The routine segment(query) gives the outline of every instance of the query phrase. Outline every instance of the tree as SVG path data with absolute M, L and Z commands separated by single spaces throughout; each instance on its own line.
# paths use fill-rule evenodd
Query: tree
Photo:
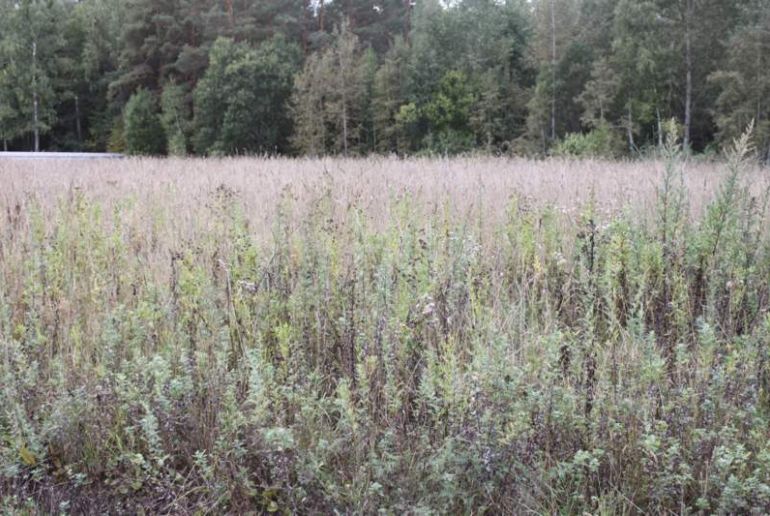
M 718 129 L 718 141 L 724 145 L 729 145 L 743 133 L 752 120 L 756 123 L 753 137 L 755 145 L 763 161 L 770 163 L 770 4 L 760 0 L 754 0 L 744 8 L 741 22 L 729 39 L 728 56 L 724 69 L 712 73 L 709 80 L 719 88 L 719 94 L 715 103 L 715 116 Z
M 169 154 L 176 156 L 185 156 L 188 152 L 188 145 L 191 115 L 185 98 L 186 94 L 184 87 L 173 82 L 164 86 L 161 98 L 161 114 L 160 118 L 167 140 L 167 149 Z
M 327 12 L 337 24 L 348 23 L 350 30 L 358 36 L 360 42 L 363 47 L 370 47 L 379 55 L 385 54 L 397 37 L 404 37 L 408 35 L 413 4 L 412 0 L 380 0 L 376 2 L 369 0 L 344 0 L 331 3 Z
M 294 122 L 297 129 L 294 140 L 295 145 L 300 151 L 317 154 L 338 153 L 345 155 L 365 150 L 365 130 L 368 98 L 367 91 L 367 71 L 369 67 L 369 58 L 362 50 L 357 37 L 349 28 L 348 24 L 344 24 L 336 30 L 334 42 L 326 50 L 309 58 L 303 71 L 297 79 L 292 99 Z
M 295 129 L 292 138 L 293 147 L 301 153 L 313 156 L 319 156 L 327 153 L 327 117 L 325 100 L 326 94 L 326 75 L 328 71 L 326 62 L 321 55 L 312 55 L 307 60 L 301 73 L 296 77 L 291 100 L 291 111 L 293 124 Z
M 8 151 L 10 141 L 17 137 L 22 132 L 23 122 L 21 119 L 21 111 L 17 98 L 10 66 L 4 64 L 0 68 L 0 138 L 2 141 L 4 151 Z
M 8 128 L 3 130 L 3 139 L 7 140 L 31 133 L 33 138 L 33 148 L 36 152 L 41 150 L 41 136 L 49 132 L 57 117 L 56 109 L 57 95 L 54 82 L 61 72 L 58 56 L 64 44 L 60 22 L 64 15 L 63 6 L 57 1 L 23 0 L 19 2 L 10 2 L 3 6 L 6 13 L 1 46 L 2 60 L 4 64 L 0 87 L 2 91 L 0 98 L 4 100 L 5 107 L 0 115 Z
M 166 137 L 159 117 L 155 99 L 147 89 L 140 88 L 129 100 L 125 107 L 124 120 L 124 135 L 127 153 L 134 155 L 161 155 L 166 153 Z
M 577 99 L 584 109 L 584 113 L 581 120 L 588 127 L 596 127 L 607 122 L 608 114 L 614 103 L 619 87 L 619 82 L 616 73 L 611 67 L 607 59 L 603 58 L 594 62 L 590 80 L 586 84 L 584 90 Z
M 472 130 L 470 125 L 471 119 L 471 110 L 475 101 L 475 96 L 467 77 L 461 72 L 453 71 L 448 73 L 442 78 L 438 91 L 432 100 L 425 108 L 425 117 L 429 126 L 429 142 L 428 147 L 432 150 L 447 154 L 451 154 L 470 150 L 474 143 Z
M 203 154 L 272 153 L 286 152 L 292 127 L 288 107 L 288 101 L 291 95 L 294 75 L 299 67 L 300 49 L 278 34 L 255 50 L 245 43 L 237 43 L 230 39 L 220 38 L 212 47 L 210 55 L 210 66 L 196 88 L 194 95 L 196 138 L 196 149 Z
M 126 16 L 126 3 L 121 0 L 83 0 L 74 7 L 72 14 L 72 23 L 78 25 L 83 33 L 83 41 L 79 48 L 78 65 L 77 70 L 80 82 L 77 91 L 83 129 L 86 139 L 82 147 L 93 150 L 106 150 L 111 133 L 119 127 L 122 132 L 122 104 L 110 102 L 108 96 L 110 82 L 115 80 L 119 66 L 119 57 L 121 53 L 121 32 Z
M 564 114 L 560 109 L 560 104 L 572 106 L 576 93 L 563 91 L 564 78 L 560 73 L 576 69 L 566 52 L 570 51 L 577 57 L 582 58 L 586 46 L 582 46 L 576 36 L 579 26 L 579 6 L 577 2 L 565 0 L 537 0 L 533 5 L 534 10 L 535 30 L 532 49 L 539 66 L 536 85 L 533 96 L 529 104 L 528 130 L 530 138 L 541 141 L 540 148 L 545 148 L 565 132 Z
M 157 93 L 161 84 L 173 74 L 174 66 L 185 44 L 185 30 L 179 21 L 184 19 L 181 15 L 178 3 L 174 0 L 128 0 L 126 10 L 128 16 L 121 33 L 121 50 L 119 60 L 120 66 L 118 76 L 110 85 L 111 96 L 120 104 L 141 87 Z
M 629 145 L 632 149 L 638 146 L 633 136 L 640 133 L 647 141 L 662 145 L 663 141 L 662 121 L 675 115 L 670 106 L 673 95 L 672 77 L 675 77 L 676 52 L 661 33 L 662 27 L 659 21 L 656 7 L 652 0 L 620 0 L 616 8 L 613 27 L 612 62 L 615 68 L 619 70 L 620 94 L 625 113 L 623 124 L 626 128 Z
M 709 106 L 713 106 L 716 93 L 708 87 L 707 75 L 719 68 L 725 54 L 725 38 L 714 36 L 718 34 L 729 34 L 737 20 L 739 9 L 744 0 L 725 2 L 721 0 L 655 0 L 648 4 L 655 16 L 655 36 L 660 43 L 671 48 L 669 74 L 663 79 L 671 85 L 671 110 L 678 114 L 683 124 L 683 141 L 685 148 L 701 148 L 711 136 L 712 124 Z
M 382 153 L 398 152 L 399 148 L 398 143 L 398 128 L 396 118 L 402 106 L 407 103 L 407 92 L 406 88 L 407 68 L 409 57 L 409 48 L 403 38 L 398 37 L 391 48 L 385 55 L 382 63 L 376 72 L 374 79 L 372 104 L 375 151 Z

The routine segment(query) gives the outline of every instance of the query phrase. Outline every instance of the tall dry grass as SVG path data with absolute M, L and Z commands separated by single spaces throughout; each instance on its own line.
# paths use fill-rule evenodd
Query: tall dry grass
M 333 180 L 336 203 L 361 202 L 369 215 L 380 222 L 387 219 L 389 202 L 394 195 L 410 194 L 428 211 L 448 202 L 460 216 L 478 208 L 489 222 L 499 221 L 504 207 L 514 194 L 536 205 L 551 205 L 563 210 L 572 210 L 588 201 L 592 194 L 602 207 L 612 211 L 628 207 L 648 212 L 655 205 L 655 193 L 665 169 L 665 162 L 627 162 L 552 160 L 545 161 L 487 158 L 420 159 L 401 160 L 394 158 L 347 159 L 267 159 L 230 158 L 179 160 L 130 159 L 122 161 L 0 161 L 1 199 L 5 205 L 13 204 L 18 197 L 39 196 L 45 206 L 72 189 L 82 189 L 95 199 L 110 202 L 132 196 L 164 205 L 182 215 L 205 202 L 212 191 L 221 185 L 236 190 L 254 223 L 271 218 L 276 201 L 289 186 L 300 202 L 313 197 L 323 183 Z M 684 186 L 688 189 L 694 214 L 699 214 L 717 191 L 725 172 L 719 163 L 683 163 Z M 755 166 L 747 172 L 747 179 L 758 194 L 767 180 L 767 173 Z
M 766 224 L 768 175 L 737 154 L 729 164 L 687 164 L 672 146 L 666 162 L 627 163 L 474 159 L 438 160 L 130 160 L 119 162 L 0 162 L 0 511 L 35 513 L 466 513 L 761 513 L 770 511 L 770 249 Z

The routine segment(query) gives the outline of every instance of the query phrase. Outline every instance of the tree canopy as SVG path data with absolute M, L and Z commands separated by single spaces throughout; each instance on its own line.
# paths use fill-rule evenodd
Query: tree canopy
M 576 135 L 624 142 L 623 153 L 635 154 L 662 141 L 662 121 L 675 117 L 682 125 L 685 145 L 697 152 L 726 145 L 754 119 L 755 145 L 765 159 L 770 159 L 770 65 L 770 9 L 764 0 L 456 0 L 450 3 L 437 0 L 229 0 L 221 3 L 208 0 L 0 0 L 0 141 L 9 150 L 126 150 L 131 100 L 138 95 L 144 107 L 152 105 L 164 138 L 163 151 L 177 155 L 287 154 L 450 153 L 473 151 L 496 153 L 548 154 Z

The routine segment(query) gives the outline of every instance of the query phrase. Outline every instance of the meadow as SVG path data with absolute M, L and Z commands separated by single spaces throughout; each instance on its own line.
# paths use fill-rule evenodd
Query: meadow
M 0 167 L 0 513 L 223 514 L 578 514 L 767 513 L 770 509 L 770 237 L 766 224 L 770 172 L 755 165 L 742 141 L 727 162 L 696 162 L 681 156 L 672 142 L 659 160 L 628 162 L 467 158 L 443 159 L 133 159 L 117 162 L 2 162 Z

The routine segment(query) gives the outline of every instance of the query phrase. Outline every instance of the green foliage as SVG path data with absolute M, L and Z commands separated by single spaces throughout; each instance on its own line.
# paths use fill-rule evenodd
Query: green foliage
M 730 38 L 725 69 L 713 73 L 708 79 L 719 88 L 720 93 L 715 102 L 716 114 L 716 122 L 719 128 L 718 138 L 721 144 L 729 147 L 749 123 L 755 123 L 754 141 L 759 157 L 765 162 L 770 163 L 770 105 L 765 101 L 770 95 L 770 75 L 767 58 L 770 52 L 770 7 L 764 2 L 748 2 L 742 14 L 744 21 Z
M 126 150 L 129 154 L 138 155 L 163 155 L 166 151 L 166 136 L 158 112 L 156 101 L 152 94 L 144 89 L 139 89 L 130 99 L 126 106 L 123 119 L 123 131 L 122 136 L 125 141 Z
M 58 2 L 39 0 L 25 0 L 18 2 L 0 2 L 3 20 L 0 24 L 0 63 L 2 67 L 0 74 L 0 138 L 7 141 L 34 134 L 34 149 L 38 150 L 40 136 L 50 133 L 57 120 L 56 105 L 66 93 L 60 82 L 68 64 L 62 57 L 65 41 L 60 18 L 64 15 L 62 4 Z
M 7 149 L 100 150 L 121 148 L 113 123 L 136 90 L 147 89 L 161 102 L 170 153 L 208 155 L 259 154 L 423 154 L 480 151 L 488 153 L 547 155 L 570 134 L 585 133 L 604 123 L 623 130 L 625 155 L 663 146 L 662 120 L 676 117 L 684 127 L 683 138 L 691 150 L 714 155 L 718 145 L 723 151 L 753 118 L 759 159 L 770 161 L 768 138 L 766 42 L 770 20 L 763 0 L 680 0 L 672 3 L 659 0 L 419 0 L 379 0 L 374 7 L 366 0 L 237 0 L 210 3 L 203 0 L 0 0 L 0 61 L 0 140 Z M 447 77 L 460 73 L 465 91 L 447 96 Z M 415 106 L 417 123 L 403 124 L 401 106 Z M 463 119 L 447 125 L 441 112 L 450 109 Z
M 279 35 L 253 50 L 245 43 L 236 43 L 232 40 L 220 38 L 212 46 L 209 57 L 210 65 L 194 92 L 196 143 L 196 150 L 202 154 L 230 154 L 261 153 L 272 154 L 286 151 L 291 127 L 287 106 L 299 60 L 299 50 Z
M 613 158 L 621 155 L 623 147 L 620 139 L 616 131 L 606 123 L 598 123 L 597 127 L 586 133 L 572 133 L 567 135 L 564 140 L 558 143 L 553 151 L 554 155 L 578 158 Z
M 185 92 L 182 86 L 174 84 L 169 84 L 164 87 L 161 99 L 161 113 L 160 118 L 167 140 L 167 147 L 169 155 L 179 156 L 183 156 L 187 154 L 188 150 L 188 146 L 190 119 L 185 99 Z
M 429 138 L 428 149 L 439 152 L 450 154 L 470 150 L 474 143 L 474 136 L 470 127 L 471 109 L 475 100 L 475 96 L 468 83 L 468 79 L 463 73 L 453 71 L 447 73 L 441 80 L 438 90 L 424 109 L 424 115 L 429 126 Z
M 307 60 L 303 69 L 296 79 L 292 99 L 292 114 L 296 131 L 293 137 L 294 147 L 302 153 L 311 155 L 365 153 L 368 149 L 366 131 L 370 116 L 368 108 L 371 99 L 373 74 L 371 72 L 372 56 L 363 50 L 358 38 L 346 22 L 335 30 L 333 41 L 327 48 Z

